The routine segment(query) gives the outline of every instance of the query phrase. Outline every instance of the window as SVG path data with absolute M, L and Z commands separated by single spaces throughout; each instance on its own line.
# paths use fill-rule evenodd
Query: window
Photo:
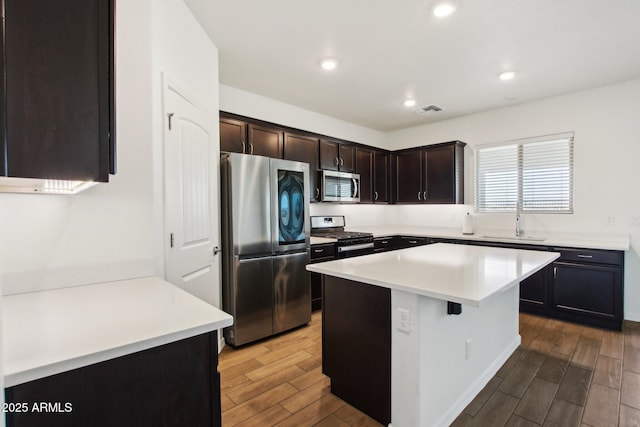
M 476 210 L 480 212 L 506 212 L 519 210 L 526 213 L 573 213 L 573 133 L 537 137 L 476 149 Z

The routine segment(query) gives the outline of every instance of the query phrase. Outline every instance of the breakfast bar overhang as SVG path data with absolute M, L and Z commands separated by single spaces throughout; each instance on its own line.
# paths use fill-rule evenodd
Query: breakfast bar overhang
M 519 345 L 518 318 L 519 283 L 559 257 L 559 253 L 438 243 L 430 245 L 309 265 L 307 270 L 323 274 L 323 371 L 332 379 L 332 392 L 384 424 L 400 427 L 449 425 L 484 386 Z M 386 371 L 391 381 L 385 380 Z

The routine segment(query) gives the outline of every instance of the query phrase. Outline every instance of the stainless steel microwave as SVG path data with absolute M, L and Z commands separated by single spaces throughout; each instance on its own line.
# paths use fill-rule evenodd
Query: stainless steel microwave
M 324 202 L 349 202 L 354 203 L 360 201 L 360 175 L 358 174 L 326 170 L 320 172 L 321 176 L 320 183 L 320 200 Z

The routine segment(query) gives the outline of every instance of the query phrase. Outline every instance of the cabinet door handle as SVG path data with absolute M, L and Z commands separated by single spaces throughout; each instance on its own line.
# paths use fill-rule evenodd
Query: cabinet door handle
M 315 191 L 315 196 L 317 200 L 320 196 L 320 192 L 319 188 L 316 188 Z
M 553 272 L 554 280 L 558 279 L 557 278 L 557 267 L 554 267 Z
M 339 159 L 336 157 L 334 160 L 334 165 L 337 166 L 339 165 Z
M 421 198 L 421 194 L 420 190 L 417 194 L 417 197 L 419 201 L 423 200 Z
M 589 259 L 594 257 L 591 255 L 578 254 L 577 257 L 580 258 Z
M 242 153 L 245 154 L 246 152 L 246 145 L 244 141 L 241 142 L 242 146 Z
M 344 166 L 344 162 L 343 158 L 340 158 L 340 166 Z
M 378 192 L 376 191 L 374 191 L 374 200 L 377 201 L 378 199 Z
M 249 143 L 250 149 L 250 153 L 248 154 L 254 154 L 254 145 L 251 143 Z
M 427 201 L 425 200 L 427 200 L 427 191 L 424 191 L 423 194 L 423 200 Z

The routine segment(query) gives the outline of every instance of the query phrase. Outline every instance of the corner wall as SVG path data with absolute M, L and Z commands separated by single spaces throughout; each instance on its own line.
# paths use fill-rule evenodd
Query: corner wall
M 110 178 L 110 183 L 97 185 L 75 196 L 12 194 L 0 194 L 0 272 L 3 276 L 4 294 L 27 292 L 35 290 L 146 276 L 154 273 L 153 228 L 149 220 L 152 216 L 151 119 L 150 101 L 151 95 L 150 0 L 119 1 L 116 11 L 116 127 L 118 173 Z
M 619 84 L 489 111 L 427 125 L 396 131 L 388 134 L 389 148 L 397 149 L 458 139 L 470 144 L 465 151 L 465 202 L 472 213 L 474 198 L 474 157 L 472 148 L 489 143 L 570 131 L 575 131 L 574 160 L 574 214 L 522 215 L 522 229 L 546 232 L 574 232 L 600 234 L 622 234 L 630 236 L 631 246 L 625 257 L 625 319 L 640 321 L 640 226 L 631 226 L 632 218 L 640 216 L 640 193 L 637 186 L 640 181 L 640 168 L 638 164 L 640 157 L 640 79 Z M 462 221 L 460 207 L 448 207 L 450 215 L 440 207 L 418 206 L 392 206 L 389 215 L 417 225 L 448 226 L 461 226 Z M 515 226 L 513 214 L 475 214 L 476 228 L 495 228 L 510 229 Z M 609 224 L 610 217 L 615 224 Z

